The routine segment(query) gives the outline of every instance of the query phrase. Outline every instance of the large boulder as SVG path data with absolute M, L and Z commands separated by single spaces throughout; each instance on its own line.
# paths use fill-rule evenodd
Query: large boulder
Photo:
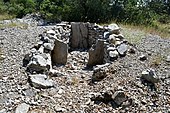
M 90 48 L 89 53 L 89 57 L 88 64 L 86 65 L 91 66 L 103 64 L 104 60 L 104 40 L 100 39 L 98 39 L 96 45 L 94 45 Z
M 52 62 L 56 64 L 61 64 L 65 65 L 67 61 L 68 49 L 68 44 L 58 39 L 56 39 L 55 42 L 54 51 L 53 49 L 52 56 Z
M 75 49 L 76 48 L 88 48 L 88 23 L 74 22 L 72 22 L 71 25 L 72 37 L 71 35 L 70 42 L 70 47 Z

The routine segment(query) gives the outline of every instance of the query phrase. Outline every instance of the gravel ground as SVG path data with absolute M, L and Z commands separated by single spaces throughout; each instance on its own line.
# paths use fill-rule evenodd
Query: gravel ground
M 107 77 L 100 81 L 99 82 L 91 83 L 92 70 L 86 68 L 86 65 L 88 56 L 87 52 L 73 51 L 69 53 L 68 59 L 68 63 L 64 66 L 59 66 L 54 68 L 66 74 L 66 76 L 56 77 L 50 77 L 54 82 L 54 87 L 47 89 L 36 89 L 29 84 L 27 75 L 23 66 L 23 59 L 25 54 L 29 52 L 31 47 L 37 43 L 39 39 L 38 36 L 40 34 L 44 31 L 48 29 L 52 28 L 52 26 L 37 26 L 33 27 L 29 26 L 28 28 L 21 28 L 17 27 L 11 28 L 6 28 L 0 29 L 0 46 L 3 53 L 4 59 L 0 61 L 0 113 L 13 113 L 16 109 L 21 103 L 25 103 L 29 105 L 29 113 L 53 113 L 57 112 L 80 113 L 96 113 L 129 112 L 170 112 L 170 63 L 165 61 L 170 52 L 170 39 L 164 39 L 158 36 L 150 35 L 145 36 L 141 38 L 140 42 L 133 45 L 136 49 L 136 53 L 132 54 L 128 53 L 125 57 L 120 58 L 112 63 L 112 69 L 109 73 Z M 124 91 L 128 98 L 130 104 L 126 104 L 126 102 L 124 106 L 115 106 L 110 101 L 105 102 L 97 101 L 91 99 L 92 95 L 99 93 L 112 91 L 111 92 L 119 91 L 118 90 Z M 143 83 L 141 79 L 141 75 L 142 71 L 150 68 L 154 69 L 156 74 L 160 78 L 159 82 L 155 84 L 151 84 Z M 147 59 L 144 61 L 139 60 L 139 55 L 146 55 Z

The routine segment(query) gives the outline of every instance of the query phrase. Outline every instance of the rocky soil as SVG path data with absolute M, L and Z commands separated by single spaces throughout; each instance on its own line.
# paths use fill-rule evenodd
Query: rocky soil
M 26 67 L 23 66 L 23 61 L 25 54 L 30 53 L 31 49 L 41 38 L 37 36 L 45 31 L 51 29 L 56 26 L 49 25 L 47 26 L 38 26 L 34 25 L 26 28 L 17 27 L 7 28 L 0 28 L 0 35 L 1 58 L 0 65 L 0 113 L 50 113 L 62 112 L 67 113 L 97 113 L 130 112 L 170 112 L 170 57 L 169 59 L 170 51 L 170 39 L 165 39 L 154 35 L 148 34 L 140 39 L 139 43 L 135 44 L 132 43 L 125 57 L 120 57 L 109 65 L 109 70 L 104 78 L 98 81 L 92 81 L 93 69 L 86 67 L 88 60 L 88 52 L 86 51 L 75 50 L 68 53 L 68 59 L 66 65 L 53 66 L 53 68 L 61 72 L 61 76 L 49 76 L 53 81 L 54 86 L 50 88 L 36 88 L 31 85 L 26 71 Z M 130 32 L 138 33 L 135 31 L 131 30 Z

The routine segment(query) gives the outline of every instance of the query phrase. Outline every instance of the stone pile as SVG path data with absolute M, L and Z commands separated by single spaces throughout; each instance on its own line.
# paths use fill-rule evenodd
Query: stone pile
M 92 66 L 101 65 L 108 63 L 109 63 L 115 60 L 119 57 L 125 56 L 128 48 L 127 41 L 124 40 L 124 36 L 120 33 L 120 29 L 117 24 L 112 24 L 108 26 L 101 26 L 96 24 L 77 22 L 72 22 L 71 24 L 67 23 L 61 23 L 56 25 L 53 29 L 46 31 L 42 34 L 39 35 L 40 39 L 40 41 L 31 49 L 31 53 L 26 55 L 24 59 L 25 65 L 27 66 L 27 70 L 32 74 L 39 74 L 54 73 L 54 71 L 52 67 L 52 65 L 66 65 L 67 61 L 68 51 L 79 50 L 88 50 L 89 55 L 88 61 L 86 65 L 90 67 Z M 44 75 L 39 75 L 40 78 L 30 75 L 30 80 L 34 80 L 34 84 L 40 84 L 39 86 L 42 86 L 40 82 L 35 83 L 37 79 L 47 84 L 42 87 L 45 87 L 52 86 L 51 83 L 47 82 L 47 77 L 44 77 Z M 99 69 L 94 70 L 94 74 L 93 75 L 98 76 L 103 75 L 100 71 L 104 70 L 99 68 Z M 99 75 L 96 75 L 96 73 L 99 73 Z M 101 67 L 103 66 L 98 66 Z M 49 72 L 52 71 L 51 73 Z
M 70 35 L 70 25 L 67 23 L 59 23 L 61 24 L 57 24 L 53 29 L 46 31 L 42 34 L 39 35 L 40 41 L 31 49 L 31 53 L 25 55 L 25 57 L 23 61 L 24 65 L 27 67 L 27 71 L 28 71 L 30 75 L 29 75 L 31 83 L 34 87 L 38 87 L 45 88 L 52 87 L 53 85 L 51 80 L 48 80 L 48 78 L 45 74 L 50 71 L 54 71 L 52 69 L 52 64 L 62 64 L 62 65 L 66 64 L 67 60 L 68 48 L 68 42 Z

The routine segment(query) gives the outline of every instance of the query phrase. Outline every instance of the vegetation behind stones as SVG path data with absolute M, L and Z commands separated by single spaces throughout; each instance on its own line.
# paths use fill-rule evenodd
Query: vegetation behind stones
M 0 14 L 6 14 L 13 15 L 17 17 L 22 17 L 28 13 L 39 12 L 42 14 L 45 19 L 55 21 L 65 20 L 66 21 L 87 21 L 101 23 L 106 23 L 106 22 L 114 20 L 118 22 L 123 22 L 137 24 L 144 24 L 148 25 L 155 26 L 155 21 L 158 21 L 164 23 L 169 23 L 170 21 L 170 1 L 168 0 L 146 0 L 142 2 L 140 1 L 142 0 L 0 0 Z

